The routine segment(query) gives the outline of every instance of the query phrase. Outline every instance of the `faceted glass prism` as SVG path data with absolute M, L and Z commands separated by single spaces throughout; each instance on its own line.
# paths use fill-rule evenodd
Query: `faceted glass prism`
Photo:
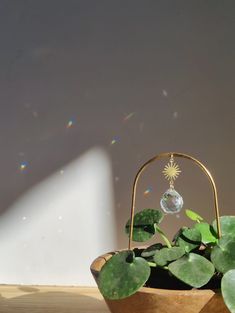
M 175 189 L 171 188 L 164 193 L 161 199 L 160 204 L 162 209 L 165 213 L 169 213 L 172 214 L 180 212 L 183 206 L 183 199 L 182 197 Z

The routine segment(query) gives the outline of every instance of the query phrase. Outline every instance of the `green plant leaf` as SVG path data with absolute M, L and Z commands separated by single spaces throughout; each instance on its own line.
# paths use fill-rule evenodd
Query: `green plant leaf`
M 154 244 L 145 249 L 141 254 L 142 257 L 147 258 L 151 257 L 155 255 L 156 251 L 162 249 L 163 245 L 161 243 L 158 243 Z
M 152 209 L 145 209 L 135 214 L 134 218 L 133 237 L 133 241 L 139 242 L 143 242 L 146 241 L 150 239 L 154 236 L 156 232 L 155 225 L 159 224 L 162 220 L 164 216 L 162 212 L 158 210 Z M 128 221 L 125 228 L 127 234 L 129 235 L 130 229 L 130 220 L 128 220 Z
M 147 261 L 140 257 L 135 257 L 133 251 L 122 251 L 112 256 L 102 268 L 99 275 L 98 281 L 98 285 L 101 292 L 103 296 L 109 299 L 122 299 L 127 297 L 133 294 L 141 287 L 145 284 L 150 275 L 150 267 Z
M 168 264 L 168 263 L 178 259 L 184 255 L 185 254 L 185 250 L 183 248 L 179 247 L 174 247 L 170 248 L 163 248 L 155 253 L 154 258 L 154 260 L 158 266 L 164 266 Z
M 223 277 L 221 283 L 221 289 L 224 301 L 231 313 L 235 313 L 235 269 L 231 270 L 229 270 Z
M 199 224 L 202 220 L 203 222 L 203 219 L 200 215 L 193 211 L 188 209 L 186 209 L 185 212 L 188 218 L 189 218 L 194 221 L 197 221 Z
M 199 288 L 203 286 L 209 282 L 213 275 L 215 270 L 213 264 L 204 257 L 194 253 L 190 253 L 181 258 L 169 264 L 168 268 L 171 273 L 180 280 L 189 285 L 195 288 Z
M 225 236 L 220 239 L 219 239 L 218 243 L 213 249 L 211 253 L 211 259 L 216 269 L 223 274 L 232 269 L 235 269 L 235 237 Z
M 212 226 L 207 223 L 203 222 L 204 223 L 199 223 L 195 224 L 194 228 L 195 228 L 200 231 L 201 235 L 201 240 L 203 244 L 214 243 L 216 243 L 218 240 L 213 233 L 214 233 L 212 227 Z
M 231 236 L 235 237 L 235 216 L 221 216 L 220 218 L 221 228 L 222 236 Z M 217 225 L 216 220 L 212 222 L 214 223 L 212 224 L 215 231 L 217 234 Z
M 181 247 L 187 252 L 189 252 L 201 245 L 201 234 L 199 230 L 194 228 L 191 229 L 189 228 L 186 229 L 184 229 L 179 236 L 176 242 L 177 245 Z

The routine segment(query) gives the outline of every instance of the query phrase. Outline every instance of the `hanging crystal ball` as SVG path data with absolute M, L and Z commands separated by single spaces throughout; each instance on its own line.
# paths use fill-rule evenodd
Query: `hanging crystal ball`
M 163 211 L 168 214 L 168 213 L 172 214 L 180 212 L 183 206 L 183 199 L 181 195 L 173 188 L 170 188 L 164 193 L 161 199 L 160 204 Z

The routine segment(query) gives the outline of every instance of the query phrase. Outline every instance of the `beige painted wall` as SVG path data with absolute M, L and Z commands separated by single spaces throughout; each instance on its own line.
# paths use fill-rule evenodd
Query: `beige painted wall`
M 78 158 L 86 151 L 97 146 L 106 151 L 111 161 L 113 176 L 110 188 L 114 190 L 115 219 L 119 247 L 125 247 L 127 242 L 122 228 L 129 216 L 132 183 L 136 172 L 142 163 L 159 152 L 175 150 L 191 154 L 203 161 L 212 172 L 218 185 L 220 206 L 223 214 L 234 214 L 233 187 L 235 146 L 234 141 L 234 110 L 235 58 L 234 29 L 235 2 L 229 1 L 131 1 L 76 1 L 72 0 L 8 1 L 2 0 L 0 4 L 0 36 L 1 40 L 0 61 L 0 143 L 1 159 L 0 166 L 1 212 L 8 212 L 14 203 L 31 188 L 54 173 L 60 174 L 71 161 Z M 180 162 L 183 172 L 176 187 L 185 199 L 185 208 L 193 208 L 212 220 L 212 200 L 207 181 L 199 171 L 186 162 Z M 143 178 L 138 191 L 138 209 L 146 207 L 159 207 L 159 199 L 168 186 L 160 174 L 164 163 L 160 163 L 149 170 Z M 179 218 L 173 216 L 166 220 L 164 227 L 172 235 L 178 225 L 186 222 L 181 214 Z M 107 188 L 103 193 L 104 200 L 109 197 Z M 150 187 L 151 193 L 144 193 Z

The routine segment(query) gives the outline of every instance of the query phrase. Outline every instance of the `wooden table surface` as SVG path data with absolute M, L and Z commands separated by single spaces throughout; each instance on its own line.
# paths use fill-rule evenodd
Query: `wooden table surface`
M 97 288 L 89 287 L 66 287 L 32 286 L 18 286 L 0 285 L 0 313 L 76 313 L 109 313 L 109 311 Z

